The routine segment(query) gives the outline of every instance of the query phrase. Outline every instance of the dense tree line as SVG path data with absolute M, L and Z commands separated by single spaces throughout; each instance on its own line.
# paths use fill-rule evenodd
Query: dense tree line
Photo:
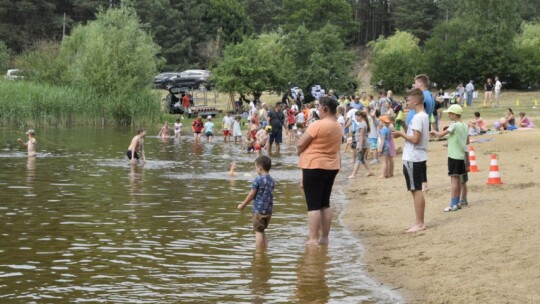
M 214 68 L 224 59 L 224 50 L 247 40 L 256 41 L 264 35 L 279 35 L 281 41 L 288 41 L 286 47 L 296 70 L 289 82 L 311 82 L 312 75 L 304 75 L 306 67 L 318 71 L 326 84 L 332 85 L 339 79 L 343 88 L 352 87 L 349 78 L 341 79 L 327 67 L 318 69 L 328 61 L 345 58 L 339 74 L 350 75 L 353 69 L 350 53 L 345 50 L 360 45 L 373 45 L 395 35 L 411 34 L 410 39 L 419 49 L 423 59 L 419 70 L 428 72 L 437 83 L 448 84 L 471 78 L 480 80 L 493 75 L 499 75 L 520 86 L 528 86 L 537 81 L 524 63 L 533 64 L 535 56 L 524 56 L 532 48 L 530 40 L 518 38 L 526 31 L 530 35 L 540 12 L 540 0 L 497 1 L 493 0 L 174 0 L 0 0 L 0 68 L 4 69 L 17 62 L 16 57 L 50 43 L 61 41 L 64 35 L 70 35 L 76 27 L 95 20 L 99 10 L 127 6 L 133 8 L 143 28 L 160 48 L 157 55 L 161 59 L 158 70 L 180 70 L 188 68 Z M 302 35 L 316 37 L 327 25 L 331 25 L 335 36 L 333 53 L 318 56 L 327 50 L 318 47 L 317 43 L 304 45 L 309 39 Z M 389 70 L 375 75 L 371 82 L 388 84 L 396 79 L 404 79 L 403 75 L 395 75 L 400 69 L 393 69 L 379 61 L 378 66 Z M 390 74 L 394 80 L 375 78 Z M 389 52 L 382 52 L 380 43 L 377 48 L 380 55 Z M 297 51 L 289 44 L 299 44 Z M 302 46 L 311 50 L 302 50 Z

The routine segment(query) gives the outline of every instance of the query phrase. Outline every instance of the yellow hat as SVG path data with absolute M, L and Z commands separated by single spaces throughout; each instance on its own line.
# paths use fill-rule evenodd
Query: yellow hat
M 265 129 L 267 131 L 271 131 L 272 129 L 272 127 L 270 126 L 266 126 Z

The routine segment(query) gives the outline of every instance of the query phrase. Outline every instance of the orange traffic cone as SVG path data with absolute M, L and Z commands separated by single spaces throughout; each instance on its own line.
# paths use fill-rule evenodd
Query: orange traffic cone
M 475 153 L 473 146 L 471 145 L 469 149 L 469 161 L 470 165 L 469 172 L 480 172 L 477 165 Z
M 497 156 L 494 154 L 492 154 L 491 159 L 490 170 L 487 185 L 492 185 L 503 184 L 503 183 L 500 177 L 498 164 L 497 161 Z

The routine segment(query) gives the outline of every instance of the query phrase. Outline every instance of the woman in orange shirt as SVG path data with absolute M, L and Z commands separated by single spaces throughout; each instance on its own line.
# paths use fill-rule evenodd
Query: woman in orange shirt
M 321 98 L 317 108 L 320 119 L 311 123 L 299 140 L 298 146 L 299 166 L 302 170 L 302 180 L 300 186 L 304 192 L 308 209 L 308 217 L 309 239 L 306 245 L 312 245 L 327 244 L 332 218 L 332 211 L 330 208 L 330 196 L 335 178 L 340 168 L 341 163 L 340 156 L 340 145 L 342 133 L 341 125 L 337 122 L 336 111 L 338 102 L 328 97 Z M 321 228 L 321 236 L 318 235 Z

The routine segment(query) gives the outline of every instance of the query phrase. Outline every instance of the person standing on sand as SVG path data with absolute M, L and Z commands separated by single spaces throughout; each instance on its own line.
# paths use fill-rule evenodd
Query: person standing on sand
M 146 128 L 142 128 L 138 130 L 138 135 L 134 136 L 130 144 L 126 153 L 129 160 L 130 160 L 130 164 L 134 165 L 138 163 L 139 158 L 138 151 L 141 152 L 142 157 L 142 161 L 145 162 L 144 145 L 144 138 L 147 132 Z
M 439 132 L 432 130 L 430 134 L 439 138 L 449 134 L 448 143 L 448 174 L 451 179 L 451 198 L 450 205 L 444 209 L 445 212 L 456 211 L 460 209 L 460 195 L 462 192 L 462 181 L 464 181 L 463 177 L 467 172 L 469 165 L 468 149 L 467 145 L 468 141 L 468 125 L 461 121 L 462 109 L 459 105 L 453 105 L 443 112 L 447 112 L 452 123 L 446 130 Z
M 36 155 L 36 143 L 35 132 L 33 129 L 29 129 L 26 133 L 28 140 L 25 144 L 20 138 L 16 140 L 23 146 L 27 147 L 27 153 L 28 157 L 35 157 Z
M 340 151 L 340 146 L 342 134 L 342 127 L 337 121 L 336 115 L 338 102 L 328 97 L 322 97 L 318 106 L 320 119 L 311 123 L 299 140 L 297 148 L 299 159 L 299 166 L 302 170 L 302 178 L 300 187 L 304 192 L 308 209 L 308 220 L 309 238 L 307 245 L 327 244 L 332 220 L 332 211 L 330 208 L 330 198 L 335 178 L 341 166 Z
M 408 126 L 406 133 L 402 131 L 396 131 L 394 134 L 395 139 L 401 137 L 405 139 L 405 144 L 403 150 L 403 171 L 405 178 L 407 189 L 412 192 L 415 210 L 415 223 L 406 229 L 406 232 L 411 233 L 426 229 L 424 220 L 425 200 L 422 189 L 422 185 L 425 179 L 427 170 L 427 151 L 429 140 L 429 117 L 424 109 L 424 94 L 421 89 L 416 88 L 407 93 L 407 107 L 411 110 L 415 110 L 415 114 Z

